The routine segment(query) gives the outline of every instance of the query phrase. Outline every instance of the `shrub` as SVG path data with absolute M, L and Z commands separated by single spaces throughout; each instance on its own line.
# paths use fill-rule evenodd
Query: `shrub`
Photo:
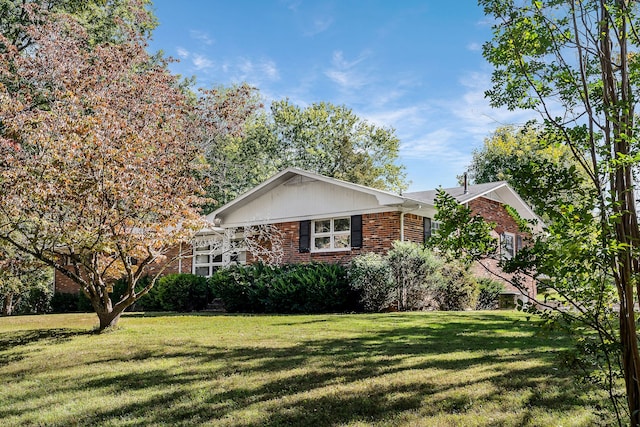
M 146 294 L 132 305 L 127 308 L 126 311 L 162 311 L 163 309 L 158 299 L 157 284 Z M 112 301 L 115 303 L 123 297 L 127 289 L 127 284 L 125 279 L 118 279 L 113 285 L 113 289 L 111 293 Z M 147 286 L 151 279 L 151 276 L 142 276 L 136 284 L 135 291 L 139 292 Z
M 209 288 L 206 278 L 190 274 L 171 274 L 166 276 L 161 277 L 156 284 L 157 290 L 157 299 L 161 307 L 165 310 L 183 312 L 190 312 L 204 309 L 212 299 L 212 295 Z
M 442 267 L 442 273 L 441 280 L 435 283 L 431 287 L 431 293 L 440 310 L 450 311 L 471 309 L 476 306 L 479 290 L 478 283 L 463 264 L 451 262 L 446 264 Z
M 381 255 L 374 253 L 366 253 L 353 259 L 348 268 L 348 276 L 351 287 L 361 293 L 361 301 L 366 311 L 370 311 L 377 312 L 388 308 L 394 303 L 396 296 L 396 287 L 393 279 L 392 270 L 388 262 Z
M 49 286 L 44 287 L 34 287 L 28 290 L 28 291 L 22 298 L 19 303 L 15 308 L 15 312 L 18 314 L 43 314 L 51 311 L 51 302 L 53 294 Z
M 79 298 L 77 293 L 69 293 L 55 292 L 51 300 L 51 309 L 53 313 L 62 313 L 75 312 L 79 311 L 78 308 L 78 300 Z
M 504 290 L 504 284 L 495 280 L 487 278 L 481 278 L 478 280 L 479 292 L 478 300 L 476 304 L 476 310 L 484 310 L 497 309 L 499 301 L 499 296 Z
M 259 264 L 243 266 L 234 266 L 216 271 L 208 281 L 215 297 L 222 299 L 226 310 L 230 312 L 279 313 L 319 313 L 352 311 L 358 308 L 358 294 L 349 288 L 345 268 L 341 265 L 320 263 L 287 265 L 278 267 Z
M 415 243 L 395 241 L 386 258 L 391 270 L 396 289 L 398 306 L 398 310 L 410 310 L 423 308 L 428 295 L 428 290 L 432 285 L 430 284 L 440 282 L 440 272 L 444 262 L 429 250 Z

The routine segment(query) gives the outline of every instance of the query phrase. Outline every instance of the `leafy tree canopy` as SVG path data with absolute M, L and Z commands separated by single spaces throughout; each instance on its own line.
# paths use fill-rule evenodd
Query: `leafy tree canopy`
M 193 108 L 164 63 L 152 60 L 145 50 L 145 36 L 125 24 L 118 27 L 118 34 L 127 35 L 120 43 L 91 43 L 91 36 L 74 16 L 59 13 L 49 15 L 46 21 L 28 28 L 27 37 L 34 42 L 29 50 L 23 50 L 1 35 L 0 43 L 8 48 L 0 56 L 0 160 L 0 238 L 61 272 L 76 282 L 91 302 L 100 320 L 100 329 L 115 325 L 121 313 L 151 288 L 153 280 L 140 291 L 134 286 L 152 263 L 162 270 L 167 249 L 188 237 L 201 226 L 198 205 L 202 204 L 198 146 L 193 145 Z M 109 283 L 124 275 L 128 286 L 120 301 L 110 301 Z M 134 13 L 134 19 L 144 20 L 147 13 Z
M 275 173 L 287 167 L 296 167 L 350 182 L 398 192 L 406 188 L 404 167 L 396 164 L 399 150 L 399 141 L 393 130 L 376 126 L 358 117 L 347 107 L 321 102 L 302 108 L 286 100 L 273 102 L 268 113 L 258 107 L 257 91 L 247 92 L 245 85 L 205 94 L 216 98 L 206 104 L 214 106 L 211 111 L 220 111 L 218 118 L 210 122 L 226 122 L 225 111 L 220 110 L 216 105 L 227 104 L 227 111 L 240 112 L 233 115 L 234 132 L 215 131 L 223 137 L 215 138 L 216 144 L 212 145 L 207 157 L 216 176 L 210 195 L 218 206 L 231 200 Z M 238 118 L 244 118 L 244 128 L 237 127 Z
M 485 141 L 482 149 L 474 151 L 469 171 L 472 180 L 477 184 L 505 180 L 533 207 L 537 214 L 547 220 L 555 219 L 559 213 L 554 210 L 563 205 L 573 203 L 583 204 L 589 190 L 589 175 L 582 169 L 582 165 L 574 159 L 574 154 L 568 146 L 563 144 L 559 135 L 551 129 L 545 129 L 531 125 L 520 128 L 509 126 L 500 127 Z
M 640 261 L 640 231 L 635 197 L 636 175 L 640 161 L 637 118 L 637 94 L 640 89 L 640 7 L 636 1 L 614 0 L 559 1 L 479 0 L 480 4 L 493 23 L 493 38 L 482 47 L 485 58 L 493 65 L 492 86 L 486 93 L 493 106 L 537 111 L 543 119 L 545 131 L 550 130 L 570 151 L 576 164 L 580 165 L 589 189 L 581 204 L 562 199 L 549 201 L 556 216 L 548 239 L 539 239 L 531 257 L 522 257 L 521 272 L 527 264 L 530 271 L 543 271 L 555 261 L 555 266 L 545 281 L 559 288 L 574 287 L 576 299 L 571 310 L 561 313 L 563 318 L 589 331 L 581 336 L 582 341 L 593 340 L 580 355 L 590 357 L 590 367 L 602 366 L 600 381 L 608 387 L 616 410 L 618 424 L 640 425 L 640 350 L 638 345 L 636 304 L 640 303 Z M 616 291 L 617 318 L 611 318 L 609 291 L 613 287 Z M 620 377 L 624 379 L 625 406 L 618 403 Z M 569 189 L 578 193 L 581 182 Z

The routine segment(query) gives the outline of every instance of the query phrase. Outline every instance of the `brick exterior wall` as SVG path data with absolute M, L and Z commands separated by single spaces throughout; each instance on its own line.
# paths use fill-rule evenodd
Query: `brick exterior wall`
M 506 232 L 513 233 L 516 237 L 520 236 L 524 245 L 529 235 L 525 233 L 519 233 L 517 224 L 513 217 L 507 211 L 504 205 L 496 201 L 484 198 L 478 198 L 469 202 L 469 206 L 474 214 L 482 216 L 485 220 L 496 224 L 495 231 L 499 234 Z M 485 277 L 495 280 L 502 281 L 505 285 L 506 291 L 519 294 L 521 292 L 509 283 L 513 276 L 502 271 L 498 265 L 498 260 L 488 259 L 480 262 L 473 266 L 473 272 L 476 277 Z M 529 297 L 535 297 L 537 294 L 536 282 L 529 278 L 523 284 Z M 500 280 L 499 276 L 500 276 L 507 280 Z M 495 273 L 500 274 L 497 277 Z
M 384 213 L 362 214 L 363 247 L 346 251 L 299 253 L 299 229 L 300 225 L 298 221 L 273 224 L 282 232 L 283 252 L 283 263 L 306 263 L 313 262 L 346 263 L 362 253 L 371 252 L 384 254 L 391 248 L 393 241 L 400 240 L 401 212 L 382 212 Z M 501 203 L 484 198 L 479 198 L 470 202 L 469 206 L 475 214 L 479 214 L 488 221 L 496 223 L 495 231 L 499 234 L 509 232 L 522 237 L 523 241 L 528 236 L 518 233 L 518 228 L 516 222 L 508 213 Z M 423 217 L 406 212 L 404 216 L 404 240 L 419 243 L 423 242 L 424 234 Z M 192 246 L 182 244 L 182 251 L 185 257 L 180 262 L 176 260 L 165 270 L 164 274 L 177 273 L 192 273 Z M 476 264 L 473 268 L 474 274 L 479 277 L 487 277 L 497 280 L 496 276 L 490 272 L 495 272 L 509 279 L 498 266 L 496 260 L 485 260 L 482 265 Z M 59 292 L 79 292 L 79 286 L 56 270 L 55 277 L 55 290 Z M 535 297 L 537 288 L 532 280 L 526 283 L 528 296 Z M 180 247 L 176 246 L 168 252 L 167 257 L 173 257 L 179 255 Z M 507 291 L 520 293 L 505 281 Z M 159 267 L 159 263 L 149 267 L 149 272 L 154 273 Z M 247 254 L 247 263 L 253 262 L 251 255 Z
M 164 270 L 163 275 L 175 273 L 192 273 L 192 246 L 187 244 L 182 244 L 182 246 L 178 245 L 174 246 L 166 253 L 167 259 L 170 259 L 179 256 L 181 248 L 184 257 L 180 260 L 175 260 Z M 54 280 L 56 292 L 67 293 L 78 293 L 80 290 L 79 285 L 63 274 L 60 271 L 56 270 Z M 147 267 L 148 274 L 155 274 L 163 264 L 163 261 L 159 261 Z
M 384 254 L 391 248 L 393 241 L 400 239 L 400 212 L 382 212 L 384 213 L 362 214 L 363 247 L 344 251 L 299 253 L 299 221 L 273 224 L 283 233 L 283 263 L 306 263 L 313 262 L 346 263 L 355 257 L 363 253 L 370 252 Z M 405 224 L 405 240 L 421 243 L 423 239 L 423 228 L 422 217 L 410 214 L 406 214 L 404 218 Z

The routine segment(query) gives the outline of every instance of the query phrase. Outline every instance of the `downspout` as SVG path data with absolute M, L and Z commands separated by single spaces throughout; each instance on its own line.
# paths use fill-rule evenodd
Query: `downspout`
M 178 267 L 178 273 L 182 273 L 182 242 L 180 242 L 179 249 Z
M 404 217 L 406 213 L 408 213 L 421 209 L 421 205 L 418 205 L 415 209 L 407 210 L 409 211 L 401 210 L 400 223 L 400 241 L 404 242 L 405 241 L 404 224 Z

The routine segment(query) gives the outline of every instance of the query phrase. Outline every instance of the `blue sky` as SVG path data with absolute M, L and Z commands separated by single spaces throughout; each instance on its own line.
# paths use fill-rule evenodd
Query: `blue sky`
M 180 61 L 171 65 L 172 70 L 185 76 L 195 76 L 200 86 L 228 85 L 245 81 L 258 87 L 266 102 L 286 98 L 300 107 L 321 101 L 347 105 L 360 117 L 381 126 L 393 127 L 401 141 L 400 162 L 406 166 L 411 192 L 456 185 L 456 176 L 464 171 L 471 158 L 471 154 L 496 127 L 505 124 L 521 124 L 530 116 L 491 108 L 482 93 L 490 87 L 491 66 L 482 58 L 481 45 L 491 37 L 490 23 L 474 0 L 447 1 L 443 0 L 192 0 L 178 2 L 174 0 L 154 0 L 154 9 L 160 23 L 154 34 L 150 50 L 161 50 Z

